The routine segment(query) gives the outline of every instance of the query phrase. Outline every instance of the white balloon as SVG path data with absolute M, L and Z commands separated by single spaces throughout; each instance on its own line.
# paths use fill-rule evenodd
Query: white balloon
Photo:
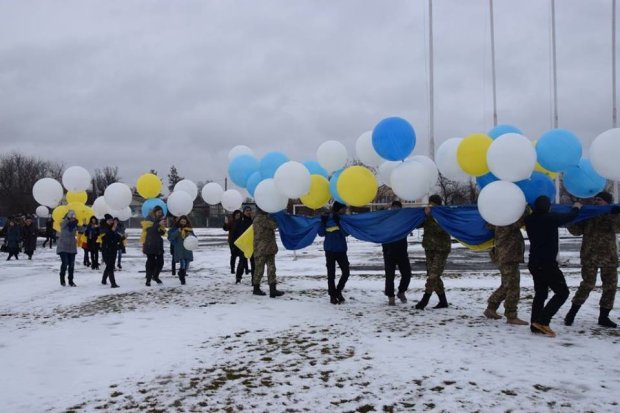
M 317 150 L 317 159 L 320 165 L 330 174 L 344 167 L 348 159 L 348 154 L 344 145 L 337 141 L 331 140 L 322 143 Z
M 399 165 L 391 172 L 390 185 L 395 194 L 400 198 L 405 200 L 412 201 L 420 199 L 426 195 L 430 188 L 427 166 L 418 161 L 407 161 Z
M 444 177 L 454 181 L 467 181 L 470 179 L 460 166 L 457 159 L 457 150 L 462 138 L 450 138 L 441 144 L 436 152 L 435 161 L 439 171 Z
M 104 198 L 106 203 L 111 209 L 115 210 L 119 210 L 129 206 L 132 200 L 132 194 L 131 190 L 127 185 L 122 183 L 117 182 L 113 183 L 106 188 L 104 192 Z
M 590 147 L 590 160 L 595 171 L 600 175 L 611 180 L 620 180 L 620 162 L 618 162 L 618 154 L 620 154 L 620 128 L 615 128 L 606 131 L 597 136 L 592 143 Z
M 121 221 L 125 221 L 132 217 L 132 212 L 130 207 L 125 207 L 125 208 L 118 210 L 109 210 L 111 211 L 107 212 L 115 218 L 117 218 Z
M 365 132 L 357 139 L 355 147 L 357 159 L 367 166 L 376 167 L 385 161 L 375 150 L 372 143 L 372 131 Z
M 182 191 L 174 191 L 168 198 L 166 202 L 169 210 L 171 214 L 177 217 L 184 215 L 188 215 L 192 211 L 193 205 L 193 200 L 191 197 L 191 195 L 186 192 Z
M 98 196 L 93 203 L 92 208 L 95 213 L 95 216 L 99 219 L 103 219 L 104 215 L 110 213 L 112 209 L 106 204 L 104 196 Z
M 483 219 L 493 225 L 500 226 L 504 226 L 512 224 L 518 220 L 524 213 L 526 206 L 526 200 L 522 190 L 515 183 L 504 181 L 495 181 L 485 186 L 481 191 L 478 198 L 478 209 Z
M 513 133 L 507 133 L 500 136 L 492 142 L 487 153 L 487 162 L 490 172 L 501 180 L 513 182 L 529 179 L 535 167 L 537 158 L 535 149 L 530 140 L 521 134 Z
M 181 191 L 188 193 L 192 198 L 192 201 L 196 199 L 198 194 L 198 189 L 196 184 L 192 181 L 188 179 L 183 179 L 176 184 L 172 192 Z
M 228 159 L 229 163 L 231 161 L 238 156 L 246 154 L 250 155 L 255 156 L 255 155 L 252 149 L 247 146 L 243 145 L 237 145 L 230 150 L 228 155 Z
M 35 183 L 32 190 L 34 198 L 40 204 L 52 208 L 58 206 L 63 197 L 63 189 L 61 184 L 53 178 L 42 178 Z
M 222 196 L 224 192 L 220 184 L 214 182 L 210 182 L 203 186 L 201 193 L 203 199 L 206 203 L 210 205 L 214 205 L 222 202 Z
M 198 240 L 196 236 L 189 235 L 184 239 L 183 244 L 184 248 L 190 251 L 194 251 L 198 248 L 199 244 Z
M 70 192 L 81 192 L 87 190 L 91 185 L 91 176 L 89 172 L 84 168 L 80 166 L 72 166 L 67 169 L 63 174 L 62 179 L 63 186 Z
M 409 158 L 408 157 L 408 161 L 415 161 L 420 163 L 424 165 L 426 170 L 428 185 L 431 190 L 437 183 L 438 178 L 439 174 L 437 167 L 434 161 L 428 157 L 424 155 L 416 155 Z
M 281 193 L 276 186 L 274 179 L 265 179 L 259 183 L 255 190 L 254 196 L 257 206 L 266 212 L 271 213 L 278 212 L 286 208 L 288 204 L 288 200 L 287 196 Z
M 301 163 L 296 161 L 288 161 L 281 165 L 276 171 L 273 179 L 278 190 L 289 198 L 298 198 L 306 194 L 310 191 L 311 177 L 309 170 Z
M 403 163 L 400 161 L 384 161 L 379 167 L 377 172 L 379 183 L 380 184 L 391 186 L 391 175 L 394 169 L 401 165 Z
M 50 215 L 49 210 L 46 206 L 41 205 L 36 208 L 36 215 L 41 218 L 46 218 Z
M 224 209 L 231 212 L 240 208 L 243 202 L 243 198 L 240 192 L 233 189 L 231 189 L 224 192 L 221 197 L 221 202 Z

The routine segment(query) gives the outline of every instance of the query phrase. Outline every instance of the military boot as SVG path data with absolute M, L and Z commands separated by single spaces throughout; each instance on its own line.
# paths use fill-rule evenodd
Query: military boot
M 617 324 L 610 320 L 609 317 L 610 309 L 608 309 L 600 308 L 600 314 L 598 320 L 598 324 L 602 326 L 612 328 L 616 328 Z
M 267 294 L 260 289 L 260 285 L 257 284 L 253 286 L 253 295 L 256 295 L 263 296 Z
M 497 314 L 496 310 L 491 308 L 487 308 L 483 313 L 486 318 L 491 319 L 496 319 L 494 320 L 500 319 L 503 317 L 498 314 Z
M 434 309 L 447 308 L 449 304 L 448 305 L 447 299 L 445 293 L 440 293 L 442 294 L 437 294 L 439 298 L 439 303 L 435 306 L 433 307 Z
M 564 324 L 567 326 L 571 326 L 573 324 L 575 317 L 579 310 L 581 306 L 576 304 L 572 304 L 572 305 L 564 320 Z
M 390 306 L 394 306 L 396 305 L 395 298 L 396 297 L 388 297 L 388 305 Z
M 271 298 L 275 298 L 284 295 L 284 292 L 280 291 L 278 291 L 276 287 L 276 283 L 271 283 L 273 284 L 269 284 L 269 290 L 270 290 L 269 295 Z
M 431 295 L 430 293 L 424 293 L 423 297 L 422 298 L 415 306 L 416 309 L 424 309 L 427 305 L 430 299 Z

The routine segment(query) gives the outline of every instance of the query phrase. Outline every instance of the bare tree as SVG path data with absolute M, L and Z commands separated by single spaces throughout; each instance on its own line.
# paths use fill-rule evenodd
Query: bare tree
M 477 198 L 479 191 L 474 181 L 471 180 L 465 183 L 453 181 L 440 174 L 436 188 L 438 189 L 438 193 L 442 198 L 445 205 L 475 204 L 477 202 Z
M 173 164 L 170 169 L 170 171 L 168 175 L 168 183 L 169 181 L 168 188 L 171 194 L 174 190 L 174 186 L 180 181 L 184 179 L 184 177 L 179 176 L 178 172 L 175 166 Z
M 92 193 L 93 200 L 88 199 L 92 203 L 94 199 L 103 194 L 105 190 L 110 184 L 118 182 L 122 179 L 121 178 L 118 173 L 118 167 L 107 166 L 102 169 L 95 169 L 92 179 L 93 190 Z

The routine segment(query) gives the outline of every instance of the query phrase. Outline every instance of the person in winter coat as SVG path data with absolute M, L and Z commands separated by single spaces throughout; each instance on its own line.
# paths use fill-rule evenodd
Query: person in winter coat
M 105 214 L 104 219 L 104 223 L 101 229 L 102 236 L 101 249 L 102 256 L 105 266 L 101 282 L 103 285 L 107 285 L 107 280 L 109 277 L 111 288 L 117 288 L 119 287 L 116 282 L 114 273 L 117 254 L 121 237 L 117 230 L 117 223 L 110 214 Z
M 613 308 L 618 282 L 618 259 L 616 234 L 620 231 L 620 207 L 614 206 L 611 210 L 611 214 L 600 215 L 588 220 L 579 222 L 568 227 L 569 232 L 574 235 L 583 235 L 582 244 L 580 252 L 582 281 L 572 300 L 572 305 L 564 320 L 566 325 L 572 325 L 577 313 L 595 287 L 597 275 L 600 268 L 602 287 L 602 293 L 599 305 L 599 313 L 598 324 L 605 327 L 614 328 L 618 325 L 609 319 L 609 313 Z M 594 205 L 609 205 L 613 203 L 613 196 L 607 192 L 600 192 L 594 199 Z
M 122 271 L 122 255 L 126 253 L 126 247 L 125 245 L 127 237 L 126 236 L 126 229 L 123 223 L 119 219 L 115 217 L 114 222 L 116 226 L 116 231 L 121 237 L 118 248 L 117 259 L 117 269 Z
M 171 273 L 174 277 L 176 274 L 176 262 L 174 259 L 175 252 L 174 249 L 174 244 L 170 242 L 169 247 L 169 252 L 172 258 L 171 263 Z M 176 217 L 172 216 L 170 218 L 168 226 L 171 228 L 175 225 L 176 225 L 177 219 Z
M 88 247 L 88 241 L 86 236 L 84 232 L 86 228 L 86 224 L 82 226 L 78 227 L 77 245 L 82 248 L 83 252 L 83 265 L 87 267 L 91 266 Z
M 24 251 L 27 256 L 29 260 L 31 260 L 35 250 L 38 236 L 38 229 L 31 216 L 27 216 L 25 219 L 24 225 L 22 228 L 22 238 Z
M 163 284 L 159 277 L 165 260 L 163 259 L 164 249 L 163 240 L 162 236 L 166 234 L 166 222 L 161 206 L 155 206 L 149 213 L 145 220 L 142 223 L 142 233 L 141 237 L 143 253 L 147 256 L 146 266 L 146 286 L 151 286 L 151 280 L 153 280 L 158 284 Z
M 395 295 L 394 280 L 396 267 L 398 267 L 401 277 L 397 296 L 402 303 L 408 302 L 405 294 L 410 283 L 411 275 L 411 267 L 407 250 L 408 246 L 406 237 L 390 243 L 382 244 L 385 272 L 385 294 L 388 298 L 388 304 L 392 306 L 395 305 Z M 391 203 L 391 210 L 397 210 L 402 208 L 402 203 L 396 200 Z
M 171 227 L 168 233 L 168 239 L 173 247 L 174 253 L 173 260 L 179 263 L 178 277 L 182 285 L 185 285 L 186 281 L 187 272 L 190 262 L 193 261 L 193 252 L 185 248 L 184 243 L 187 236 L 195 236 L 190 222 L 187 216 L 181 216 L 176 221 L 175 225 Z
M 61 222 L 61 230 L 57 242 L 57 254 L 61 257 L 60 278 L 60 284 L 65 287 L 65 276 L 68 271 L 68 282 L 71 287 L 76 287 L 74 281 L 74 271 L 75 257 L 77 253 L 76 240 L 76 235 L 78 224 L 74 210 L 69 210 Z
M 540 196 L 535 200 L 533 213 L 525 218 L 525 225 L 530 243 L 528 268 L 533 277 L 535 294 L 532 305 L 531 324 L 531 330 L 535 333 L 540 333 L 550 337 L 555 337 L 555 333 L 549 326 L 551 320 L 569 296 L 569 291 L 563 274 L 558 265 L 557 260 L 559 239 L 558 228 L 575 219 L 581 207 L 581 203 L 575 203 L 569 213 L 550 213 L 550 199 L 545 196 Z M 554 296 L 545 304 L 550 289 L 554 292 Z
M 442 205 L 442 200 L 440 196 L 435 194 L 429 197 L 429 201 L 430 207 L 425 208 L 426 218 L 423 225 L 423 236 L 422 245 L 425 251 L 427 274 L 427 278 L 425 286 L 425 292 L 422 298 L 415 306 L 416 309 L 424 309 L 428 303 L 433 292 L 437 294 L 439 298 L 439 302 L 434 308 L 444 308 L 448 307 L 443 281 L 441 280 L 447 259 L 451 249 L 451 238 L 449 234 L 441 228 L 431 215 L 431 207 Z
M 91 268 L 95 270 L 99 268 L 99 237 L 101 233 L 99 223 L 96 217 L 92 216 L 89 221 L 84 232 L 86 237 L 88 249 L 90 256 Z
M 233 243 L 253 224 L 252 214 L 252 208 L 249 206 L 244 206 L 242 215 L 232 230 Z M 239 260 L 236 271 L 236 284 L 240 283 L 244 272 L 246 273 L 250 272 L 254 275 L 255 261 L 255 254 L 248 260 L 243 253 L 238 247 L 234 246 L 237 251 L 237 253 Z M 251 267 L 247 264 L 249 260 Z
M 326 262 L 328 283 L 328 292 L 331 304 L 342 304 L 346 301 L 342 293 L 345 287 L 350 274 L 350 267 L 347 254 L 347 243 L 346 238 L 349 234 L 341 227 L 340 222 L 341 215 L 346 214 L 346 206 L 336 201 L 332 204 L 332 214 L 321 216 L 321 223 L 318 231 L 318 235 L 324 238 L 324 250 L 326 258 Z M 336 287 L 335 282 L 336 264 L 337 262 L 342 274 Z
M 56 240 L 56 232 L 53 227 L 54 223 L 53 218 L 49 217 L 46 223 L 45 235 L 46 237 L 42 245 L 44 249 L 49 241 L 49 247 L 51 250 L 53 242 Z
M 236 209 L 230 217 L 225 217 L 225 221 L 223 226 L 223 230 L 228 232 L 228 242 L 231 254 L 230 258 L 230 262 L 231 274 L 236 274 L 235 265 L 237 257 L 240 257 L 240 250 L 234 244 L 235 240 L 233 236 L 234 230 L 237 223 L 241 218 L 241 211 Z
M 275 235 L 275 231 L 277 228 L 277 223 L 265 212 L 257 207 L 257 211 L 256 216 L 253 222 L 254 232 L 254 244 L 255 270 L 252 278 L 253 290 L 253 295 L 266 295 L 260 288 L 260 283 L 264 272 L 265 264 L 267 267 L 267 272 L 269 288 L 269 296 L 273 298 L 281 296 L 285 293 L 276 289 L 276 275 L 275 256 L 278 251 Z
M 18 257 L 20 250 L 20 243 L 22 240 L 22 232 L 20 227 L 17 223 L 15 217 L 9 217 L 8 223 L 6 228 L 5 243 L 7 247 L 8 255 L 7 262 L 14 256 L 17 261 L 20 258 Z

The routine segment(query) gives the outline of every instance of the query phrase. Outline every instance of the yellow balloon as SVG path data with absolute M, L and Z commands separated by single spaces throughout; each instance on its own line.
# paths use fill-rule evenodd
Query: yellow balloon
M 60 221 L 56 222 L 55 220 L 53 224 L 53 230 L 54 228 L 55 232 L 61 232 L 61 226 Z
M 138 192 L 143 198 L 148 199 L 156 197 L 159 195 L 162 187 L 162 183 L 160 179 L 156 175 L 151 173 L 147 173 L 139 177 L 136 184 L 136 188 Z
M 300 197 L 302 204 L 312 209 L 318 209 L 327 204 L 331 196 L 329 188 L 329 181 L 324 176 L 315 174 L 311 176 L 311 183 L 309 192 L 305 195 Z
M 462 140 L 457 149 L 457 160 L 462 169 L 468 174 L 477 177 L 487 174 L 489 170 L 486 159 L 488 149 L 493 141 L 488 135 L 480 133 L 475 133 L 470 135 L 469 135 Z
M 61 224 L 60 223 L 69 210 L 66 205 L 60 205 L 54 209 L 52 213 L 52 217 L 54 221 L 55 225 L 57 222 L 59 226 Z
M 337 183 L 337 191 L 341 198 L 349 205 L 360 207 L 372 202 L 376 196 L 378 188 L 377 180 L 373 173 L 367 168 L 360 166 L 352 166 L 347 168 L 341 173 Z
M 89 206 L 84 206 L 82 209 L 83 214 L 83 218 L 84 216 L 87 222 L 92 216 L 96 216 L 96 214 L 94 210 Z M 79 221 L 82 222 L 84 221 Z
M 85 204 L 87 200 L 87 194 L 86 190 L 81 192 L 68 192 L 66 195 L 66 199 L 68 204 L 76 202 L 78 203 Z
M 543 167 L 537 162 L 536 162 L 534 170 L 535 171 L 543 173 L 548 176 L 552 179 L 556 179 L 559 174 L 558 172 L 554 172 L 550 171 Z M 536 147 L 537 140 L 533 140 L 532 143 L 533 146 Z

